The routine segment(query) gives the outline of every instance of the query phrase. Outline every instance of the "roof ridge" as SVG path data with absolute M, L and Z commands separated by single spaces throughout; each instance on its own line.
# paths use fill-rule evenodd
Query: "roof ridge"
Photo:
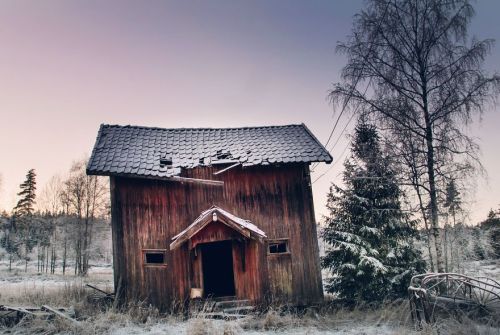
M 167 128 L 108 125 L 102 124 L 87 167 L 87 174 L 112 175 L 136 175 L 163 178 L 178 176 L 183 169 L 189 169 L 201 166 L 214 166 L 220 164 L 232 164 L 239 163 L 243 167 L 262 165 L 295 163 L 332 162 L 331 156 L 307 128 L 304 124 L 294 125 L 229 128 Z M 172 160 L 162 160 L 162 158 L 172 155 Z
M 129 125 L 107 124 L 101 124 L 101 127 L 106 128 L 106 127 L 111 128 L 111 127 L 118 128 L 131 128 L 140 129 L 161 130 L 165 130 L 169 131 L 176 130 L 229 130 L 252 129 L 258 129 L 273 128 L 296 127 L 300 127 L 304 126 L 304 122 L 300 124 L 291 124 L 275 125 L 255 126 L 233 127 L 218 127 L 220 128 L 214 127 L 189 127 L 171 128 L 167 128 L 147 126 Z

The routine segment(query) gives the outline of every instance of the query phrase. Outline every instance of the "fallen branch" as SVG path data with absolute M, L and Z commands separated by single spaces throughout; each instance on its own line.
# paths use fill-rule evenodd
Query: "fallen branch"
M 79 321 L 76 320 L 61 312 L 46 305 L 42 305 L 41 308 L 43 310 L 47 311 L 56 315 L 60 317 L 71 321 L 77 324 L 79 324 Z
M 113 293 L 109 293 L 96 287 L 89 284 L 86 284 L 86 286 L 95 290 L 102 293 L 106 296 L 112 296 L 115 294 Z

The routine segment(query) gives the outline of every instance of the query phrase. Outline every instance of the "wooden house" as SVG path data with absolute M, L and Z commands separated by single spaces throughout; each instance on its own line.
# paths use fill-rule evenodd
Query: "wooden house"
M 145 299 L 163 309 L 175 303 L 188 301 L 191 295 L 200 294 L 204 297 L 232 296 L 257 302 L 273 296 L 295 304 L 305 304 L 321 300 L 323 295 L 315 217 L 314 213 L 309 165 L 314 162 L 332 162 L 331 156 L 304 124 L 280 126 L 213 129 L 168 129 L 131 126 L 101 125 L 87 169 L 87 174 L 110 176 L 112 228 L 115 288 L 123 299 Z

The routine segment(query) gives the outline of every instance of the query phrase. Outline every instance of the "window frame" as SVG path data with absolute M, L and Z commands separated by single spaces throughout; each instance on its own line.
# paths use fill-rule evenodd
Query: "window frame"
M 166 267 L 167 265 L 166 261 L 167 249 L 142 249 L 142 263 L 144 267 Z M 146 258 L 146 254 L 149 254 L 147 253 L 162 254 L 163 254 L 163 263 L 147 263 Z
M 291 255 L 289 243 L 290 238 L 278 238 L 276 239 L 269 239 L 267 245 L 267 255 L 270 256 L 290 255 Z M 284 252 L 276 252 L 274 253 L 270 252 L 270 247 L 272 246 L 270 245 L 283 243 L 284 242 L 285 243 L 286 251 Z

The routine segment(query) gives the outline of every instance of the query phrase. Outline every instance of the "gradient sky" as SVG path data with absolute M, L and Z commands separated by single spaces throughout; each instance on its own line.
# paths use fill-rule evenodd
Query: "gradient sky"
M 334 122 L 334 111 L 326 99 L 327 92 L 333 82 L 338 81 L 340 70 L 345 63 L 344 57 L 335 53 L 335 45 L 351 31 L 352 17 L 363 5 L 363 1 L 281 1 L 277 0 L 247 1 L 113 1 L 1 0 L 0 7 L 0 172 L 3 181 L 0 191 L 0 208 L 11 209 L 16 201 L 15 195 L 28 169 L 35 168 L 38 174 L 39 191 L 53 174 L 67 172 L 72 161 L 90 153 L 100 123 L 172 127 L 226 127 L 305 123 L 321 141 L 325 142 Z M 488 178 L 479 180 L 472 216 L 474 221 L 485 217 L 489 208 L 500 205 L 500 158 L 498 146 L 500 142 L 500 115 L 497 107 L 484 115 L 482 125 L 473 125 L 472 134 L 479 137 Z M 343 135 L 333 150 L 334 166 L 320 164 L 313 173 L 313 179 L 328 170 L 326 175 L 313 185 L 317 220 L 325 213 L 324 203 L 330 182 L 339 180 L 348 141 Z M 500 0 L 479 0 L 476 4 L 476 15 L 470 32 L 480 38 L 493 38 L 500 41 L 500 25 L 498 21 Z M 486 64 L 487 70 L 500 69 L 500 46 L 494 49 Z M 340 120 L 340 131 L 347 122 L 347 117 Z

